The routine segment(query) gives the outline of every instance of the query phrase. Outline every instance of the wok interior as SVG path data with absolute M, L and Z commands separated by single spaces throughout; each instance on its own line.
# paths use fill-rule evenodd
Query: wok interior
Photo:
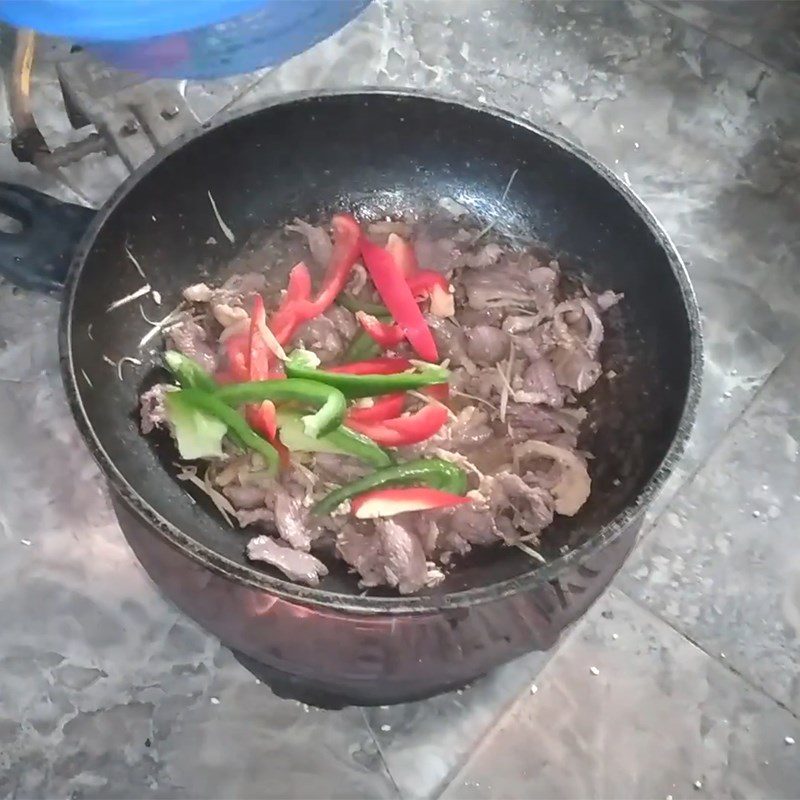
M 449 197 L 473 209 L 479 224 L 495 220 L 498 232 L 541 242 L 558 255 L 564 269 L 596 288 L 625 292 L 624 302 L 610 314 L 601 360 L 618 377 L 600 381 L 589 396 L 590 419 L 582 446 L 591 451 L 592 496 L 576 518 L 560 518 L 544 535 L 541 550 L 549 558 L 584 542 L 633 502 L 661 463 L 677 430 L 690 380 L 690 326 L 680 288 L 659 237 L 596 170 L 546 138 L 491 114 L 425 98 L 374 94 L 304 99 L 262 110 L 219 127 L 181 148 L 144 176 L 113 212 L 100 233 L 77 280 L 70 341 L 79 391 L 89 420 L 103 449 L 134 490 L 155 510 L 198 543 L 242 565 L 248 532 L 231 531 L 204 498 L 194 504 L 174 474 L 176 453 L 168 439 L 145 438 L 138 432 L 137 397 L 143 384 L 129 376 L 123 382 L 104 360 L 136 355 L 138 342 L 149 329 L 135 301 L 107 314 L 107 305 L 139 288 L 143 281 L 125 255 L 126 243 L 164 299 L 160 310 L 145 302 L 149 315 L 162 316 L 177 304 L 184 286 L 223 273 L 249 236 L 279 227 L 296 216 L 326 221 L 335 210 L 350 209 L 364 217 L 432 212 L 440 197 Z M 517 548 L 478 548 L 430 594 L 464 590 L 523 575 L 537 566 Z M 353 595 L 360 591 L 343 562 L 334 561 L 321 589 Z M 227 242 L 210 208 L 208 190 L 237 239 L 234 245 Z M 517 173 L 504 204 L 498 202 L 513 171 Z M 252 566 L 281 580 L 277 572 Z M 85 371 L 93 387 L 79 378 Z

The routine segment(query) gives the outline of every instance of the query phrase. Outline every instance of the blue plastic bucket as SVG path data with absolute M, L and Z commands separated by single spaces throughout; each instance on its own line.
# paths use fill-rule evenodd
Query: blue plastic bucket
M 279 63 L 305 50 L 342 28 L 368 5 L 371 0 L 0 0 L 0 18 L 13 26 L 31 28 L 42 33 L 64 37 L 79 44 L 113 66 L 155 77 L 188 78 L 214 78 L 247 72 Z

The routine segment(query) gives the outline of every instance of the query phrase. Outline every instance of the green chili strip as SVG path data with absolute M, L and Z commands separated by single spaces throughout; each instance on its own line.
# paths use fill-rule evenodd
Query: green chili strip
M 378 318 L 391 318 L 391 314 L 385 306 L 379 303 L 374 303 L 366 301 L 362 301 L 344 292 L 337 297 L 337 303 L 354 314 L 359 311 L 363 311 Z
M 216 381 L 195 361 L 179 352 L 173 350 L 164 352 L 164 361 L 182 388 L 193 388 L 213 392 L 219 387 Z
M 348 399 L 376 396 L 417 389 L 425 386 L 446 383 L 449 375 L 448 369 L 435 365 L 424 367 L 417 372 L 410 372 L 391 374 L 379 374 L 357 375 L 327 371 L 292 363 L 291 359 L 285 363 L 286 373 L 290 378 L 316 382 L 336 388 Z
M 275 402 L 292 402 L 319 409 L 313 414 L 302 417 L 306 434 L 314 438 L 332 431 L 340 425 L 346 412 L 346 398 L 337 388 L 320 381 L 297 379 L 290 375 L 288 379 L 256 381 L 227 385 L 219 388 L 213 395 L 228 405 L 233 406 L 262 402 L 268 400 Z
M 370 359 L 378 356 L 381 351 L 380 347 L 364 330 L 360 330 L 351 341 L 342 358 L 343 363 L 351 363 Z
M 276 470 L 279 462 L 278 453 L 272 445 L 254 431 L 240 414 L 215 395 L 199 389 L 187 388 L 176 393 L 185 404 L 216 418 L 226 425 L 229 430 L 242 445 L 255 451 L 263 456 L 270 470 Z
M 385 467 L 392 463 L 390 456 L 372 440 L 342 425 L 330 433 L 314 438 L 305 434 L 300 416 L 292 412 L 278 411 L 279 439 L 291 451 L 332 453 L 352 456 L 374 467 Z
M 391 486 L 427 486 L 455 494 L 464 495 L 467 490 L 467 475 L 463 470 L 449 461 L 434 458 L 413 461 L 379 470 L 359 480 L 343 486 L 327 495 L 312 507 L 312 512 L 319 515 L 330 514 L 344 501 L 371 490 Z

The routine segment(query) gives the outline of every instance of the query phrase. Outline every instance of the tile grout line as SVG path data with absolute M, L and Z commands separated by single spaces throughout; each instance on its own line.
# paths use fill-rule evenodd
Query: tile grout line
M 504 706 L 495 719 L 487 728 L 480 739 L 458 762 L 449 772 L 429 796 L 427 800 L 438 800 L 441 796 L 455 781 L 468 765 L 479 749 L 499 727 L 502 722 L 506 719 L 529 692 L 530 683 Z M 547 659 L 536 674 L 536 678 L 544 673 L 554 657 L 573 635 L 580 625 L 575 624 L 570 628 L 568 634 L 559 639 L 557 643 L 547 651 L 539 651 L 547 654 Z
M 762 394 L 777 371 L 794 352 L 800 348 L 800 338 L 787 351 L 759 387 L 753 396 L 726 428 L 703 462 L 699 464 L 686 478 L 662 512 L 656 517 L 637 543 L 637 548 L 650 534 L 665 513 L 672 507 L 673 503 L 724 443 L 734 426 L 742 420 Z M 613 584 L 606 590 L 617 591 L 644 613 L 668 627 L 717 664 L 731 673 L 752 689 L 781 708 L 800 721 L 800 716 L 782 702 L 768 693 L 739 671 L 729 662 L 720 660 L 672 623 L 628 594 L 621 586 Z M 512 698 L 488 727 L 480 739 L 458 762 L 430 795 L 428 800 L 437 800 L 453 784 L 468 765 L 480 747 L 498 728 L 524 698 L 527 690 L 523 689 L 516 697 Z M 387 774 L 398 797 L 406 800 L 394 778 L 383 749 L 362 707 L 361 713 L 368 731 L 376 747 Z M 548 658 L 537 675 L 543 675 L 552 659 L 579 629 L 580 625 L 576 624 L 550 649 Z
M 786 76 L 795 81 L 799 81 L 800 77 L 794 73 L 774 64 L 736 44 L 727 40 L 720 34 L 705 29 L 698 24 L 690 21 L 671 11 L 658 5 L 654 0 L 636 0 L 639 2 L 666 16 L 679 21 L 688 27 L 710 38 L 727 46 L 754 61 L 775 74 Z
M 699 462 L 680 485 L 664 507 L 641 533 L 637 539 L 633 552 L 635 552 L 650 535 L 657 525 L 673 506 L 675 502 L 695 479 L 701 470 L 705 468 L 721 447 L 727 440 L 729 435 L 735 426 L 743 419 L 763 393 L 775 374 L 796 351 L 800 350 L 800 337 L 798 337 L 783 354 L 780 360 L 770 372 L 747 403 L 736 416 L 728 424 L 718 439 L 711 448 L 703 461 Z
M 668 627 L 694 647 L 708 657 L 716 664 L 733 674 L 754 691 L 787 712 L 800 723 L 800 714 L 760 686 L 752 679 L 740 671 L 727 659 L 722 660 L 685 632 L 679 629 L 676 624 L 628 593 L 621 585 L 612 587 L 624 596 L 640 610 Z
M 359 711 L 364 722 L 367 731 L 375 746 L 382 764 L 388 776 L 396 797 L 401 800 L 405 799 L 391 771 L 383 748 L 378 737 L 373 729 L 365 710 L 365 707 L 359 706 Z

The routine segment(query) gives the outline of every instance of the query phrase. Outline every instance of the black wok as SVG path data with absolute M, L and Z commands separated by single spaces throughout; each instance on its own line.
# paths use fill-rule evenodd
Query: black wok
M 381 703 L 420 697 L 463 683 L 528 650 L 550 648 L 563 628 L 583 613 L 615 574 L 634 543 L 645 508 L 683 450 L 698 396 L 701 353 L 697 306 L 678 254 L 646 208 L 616 177 L 586 154 L 558 137 L 501 113 L 414 94 L 377 92 L 292 97 L 235 117 L 178 140 L 132 176 L 92 220 L 75 251 L 67 280 L 60 333 L 64 385 L 78 426 L 108 480 L 123 532 L 150 575 L 170 598 L 228 644 L 264 664 L 271 674 L 354 702 Z M 544 537 L 545 566 L 512 547 L 474 552 L 438 587 L 411 597 L 364 594 L 339 562 L 318 590 L 296 585 L 243 558 L 245 538 L 222 525 L 217 513 L 201 499 L 194 503 L 174 475 L 172 445 L 142 438 L 133 412 L 143 383 L 155 379 L 146 364 L 122 381 L 103 359 L 134 355 L 147 326 L 135 302 L 106 314 L 110 303 L 138 289 L 143 281 L 126 257 L 126 245 L 135 253 L 168 310 L 178 302 L 183 286 L 222 271 L 252 233 L 276 228 L 296 216 L 323 219 L 343 208 L 367 218 L 430 210 L 443 195 L 472 208 L 480 223 L 496 220 L 499 232 L 541 241 L 558 254 L 568 269 L 594 286 L 624 292 L 625 297 L 604 344 L 604 360 L 619 376 L 599 384 L 591 399 L 593 495 L 577 517 L 562 520 Z M 233 246 L 222 236 L 209 202 L 209 189 L 237 240 Z M 3 258 L 31 238 L 25 233 L 1 243 Z M 38 227 L 59 226 L 57 208 Z M 499 200 L 513 171 L 518 173 L 504 203 Z

